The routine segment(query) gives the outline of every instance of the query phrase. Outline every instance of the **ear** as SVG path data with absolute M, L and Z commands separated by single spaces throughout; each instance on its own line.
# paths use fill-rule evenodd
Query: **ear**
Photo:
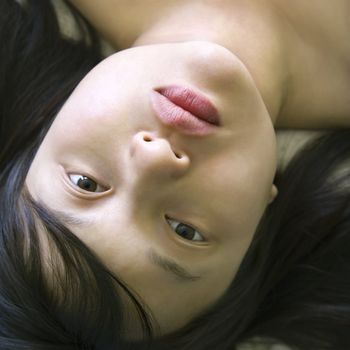
M 276 186 L 273 184 L 271 189 L 269 203 L 270 204 L 272 203 L 278 194 L 278 190 Z

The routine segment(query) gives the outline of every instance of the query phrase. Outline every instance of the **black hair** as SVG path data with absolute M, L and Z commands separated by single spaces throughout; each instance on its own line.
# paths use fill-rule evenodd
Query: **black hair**
M 350 245 L 349 192 L 347 186 L 350 174 L 344 165 L 350 154 L 350 130 L 330 132 L 309 144 L 284 168 L 277 172 L 275 182 L 279 190 L 278 198 L 266 210 L 250 247 L 231 286 L 220 301 L 181 330 L 150 343 L 152 332 L 151 316 L 137 296 L 102 264 L 96 256 L 45 207 L 31 198 L 24 185 L 24 180 L 35 153 L 57 113 L 76 86 L 89 70 L 102 60 L 98 38 L 91 26 L 71 8 L 82 33 L 82 40 L 73 40 L 62 37 L 52 3 L 46 0 L 28 0 L 23 7 L 13 0 L 0 0 L 0 276 L 0 349 L 99 349 L 103 350 L 137 348 L 209 350 L 231 350 L 241 343 L 248 342 L 283 343 L 300 350 L 319 349 L 350 349 L 350 285 L 349 281 L 350 255 L 347 250 Z M 135 307 L 135 324 L 139 324 L 145 339 L 136 346 L 125 339 L 123 325 L 126 318 L 120 293 L 126 294 Z M 43 256 L 43 244 L 49 247 L 50 257 Z M 48 234 L 44 238 L 39 234 L 38 225 Z
M 0 349 L 46 349 L 108 349 L 127 348 L 127 343 L 123 338 L 123 320 L 135 317 L 135 323 L 146 336 L 151 333 L 151 324 L 141 303 L 118 278 L 110 273 L 92 252 L 45 207 L 31 198 L 24 185 L 25 177 L 36 151 L 55 116 L 80 80 L 102 59 L 99 43 L 96 35 L 89 25 L 80 18 L 79 23 L 84 35 L 82 40 L 74 41 L 61 36 L 55 12 L 50 2 L 43 0 L 27 1 L 23 7 L 13 0 L 0 0 L 0 39 L 1 43 L 0 84 L 0 284 Z M 121 292 L 130 299 L 135 307 L 135 315 L 125 315 L 120 299 Z M 43 227 L 48 235 L 44 238 L 38 234 L 38 226 Z M 51 251 L 49 258 L 43 256 L 43 245 Z
M 260 291 L 266 295 L 260 304 L 251 326 L 250 333 L 269 339 L 278 338 L 282 342 L 301 349 L 350 349 L 350 336 L 348 331 L 350 324 L 350 254 L 348 249 L 350 242 L 350 130 L 338 130 L 324 135 L 309 144 L 289 165 L 278 182 L 281 190 L 280 197 L 271 208 L 272 213 L 263 224 L 260 236 L 261 252 L 271 250 L 271 255 L 261 256 L 260 264 L 264 266 L 265 271 L 261 277 Z

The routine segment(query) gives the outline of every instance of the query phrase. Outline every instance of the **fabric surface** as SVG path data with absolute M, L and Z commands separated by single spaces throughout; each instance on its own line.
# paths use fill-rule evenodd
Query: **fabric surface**
M 243 344 L 236 349 L 239 350 L 290 350 L 290 348 L 286 346 L 281 344 L 277 344 L 268 346 L 269 345 L 264 345 L 257 343 L 255 344 Z

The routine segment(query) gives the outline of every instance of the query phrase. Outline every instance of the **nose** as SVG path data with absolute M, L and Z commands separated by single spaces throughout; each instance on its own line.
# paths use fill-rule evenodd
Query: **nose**
M 167 139 L 155 136 L 155 135 L 149 132 L 142 131 L 134 135 L 131 142 L 130 153 L 131 160 L 136 173 L 140 176 L 141 175 L 152 178 L 157 181 L 160 178 L 164 179 L 169 178 L 175 178 L 183 176 L 188 171 L 190 164 L 190 160 L 187 154 L 178 149 L 174 148 Z

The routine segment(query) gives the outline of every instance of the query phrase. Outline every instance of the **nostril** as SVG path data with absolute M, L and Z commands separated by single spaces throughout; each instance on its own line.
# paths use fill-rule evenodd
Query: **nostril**
M 182 155 L 174 151 L 173 151 L 176 157 L 176 158 L 181 159 L 182 159 Z
M 151 142 L 152 141 L 151 137 L 150 137 L 146 135 L 144 137 L 143 135 L 143 140 L 146 142 Z
M 141 140 L 148 143 L 150 142 L 157 141 L 157 139 L 154 139 L 153 136 L 148 133 L 143 133 L 139 136 L 141 136 Z M 167 141 L 169 149 L 170 148 L 177 159 L 183 159 L 184 157 L 184 156 L 181 152 L 177 152 L 179 151 L 173 149 L 169 143 Z M 163 142 L 162 140 L 161 142 Z

